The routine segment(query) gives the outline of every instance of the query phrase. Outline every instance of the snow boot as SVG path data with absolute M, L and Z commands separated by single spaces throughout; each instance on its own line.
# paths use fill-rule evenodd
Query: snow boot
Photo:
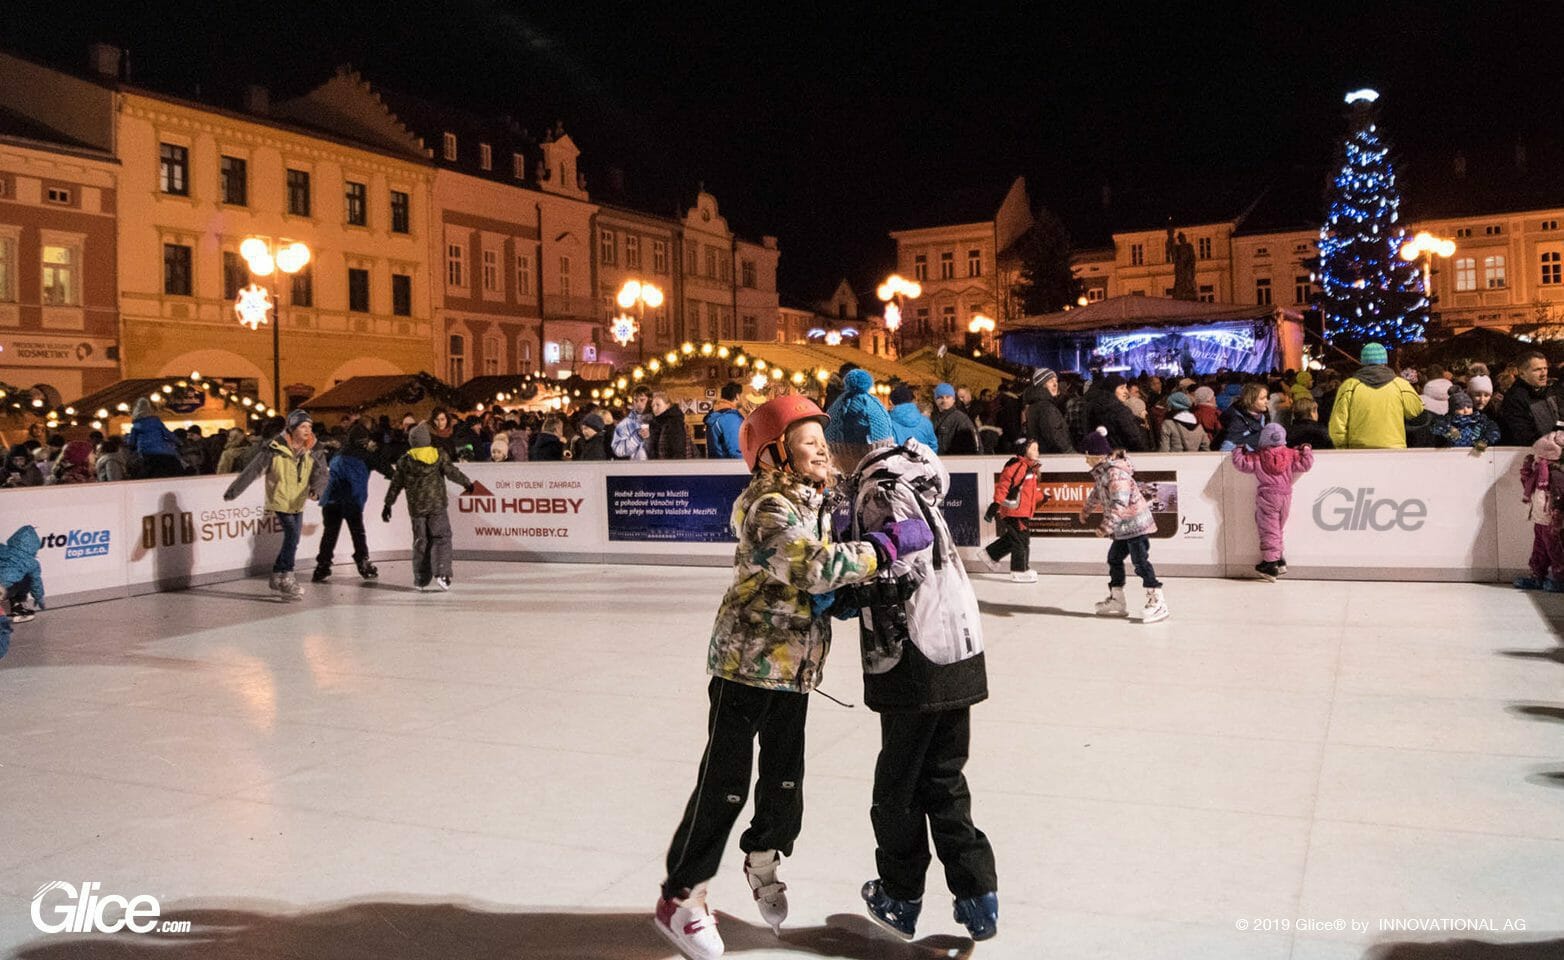
M 745 856 L 744 873 L 750 886 L 763 920 L 779 935 L 781 925 L 788 915 L 787 886 L 778 880 L 776 874 L 781 858 L 779 852 L 774 850 L 752 851 Z
M 704 883 L 698 885 L 681 897 L 659 899 L 654 914 L 654 923 L 661 934 L 680 952 L 692 960 L 716 960 L 724 955 L 724 945 L 717 928 L 717 921 L 706 903 L 707 887 Z
M 976 941 L 988 940 L 997 934 L 998 904 L 997 893 L 990 892 L 977 897 L 963 898 L 954 901 L 954 919 L 966 926 L 971 937 Z
M 1145 604 L 1142 615 L 1142 622 L 1148 624 L 1158 622 L 1165 619 L 1169 616 L 1169 611 L 1161 588 L 1147 589 Z
M 1112 617 L 1126 617 L 1128 613 L 1123 587 L 1110 587 L 1109 596 L 1095 605 L 1095 612 L 1097 616 Z
M 870 919 L 883 929 L 904 941 L 911 941 L 915 934 L 916 923 L 921 910 L 921 899 L 909 901 L 895 899 L 886 894 L 879 878 L 865 883 L 861 891 Z

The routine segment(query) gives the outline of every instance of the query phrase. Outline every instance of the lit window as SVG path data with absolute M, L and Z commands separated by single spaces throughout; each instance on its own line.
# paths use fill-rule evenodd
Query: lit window
M 1546 285 L 1557 285 L 1564 281 L 1564 276 L 1561 276 L 1561 254 L 1557 251 L 1546 251 L 1541 254 L 1541 284 Z
M 457 160 L 457 138 L 455 134 L 447 131 L 443 136 L 443 155 L 445 160 L 453 162 Z
M 1476 259 L 1471 257 L 1466 257 L 1455 260 L 1455 272 L 1456 278 L 1455 287 L 1458 292 L 1465 291 L 1473 291 L 1477 289 L 1477 276 Z
M 174 195 L 188 195 L 189 190 L 188 173 L 188 148 L 166 143 L 161 143 L 160 148 L 160 160 L 159 185 L 161 192 Z
M 78 248 L 71 246 L 45 244 L 42 249 L 42 302 L 47 305 L 78 305 L 80 292 L 78 273 L 80 257 Z M 185 294 L 189 295 L 189 247 L 181 247 L 185 254 Z
M 480 165 L 482 169 L 487 171 L 492 169 L 492 153 L 491 146 L 486 143 L 480 143 Z
M 348 181 L 346 185 L 345 198 L 346 220 L 349 225 L 367 226 L 367 189 L 365 184 Z
M 1485 286 L 1489 289 L 1497 289 L 1506 287 L 1506 259 L 1502 254 L 1484 257 L 1484 274 Z

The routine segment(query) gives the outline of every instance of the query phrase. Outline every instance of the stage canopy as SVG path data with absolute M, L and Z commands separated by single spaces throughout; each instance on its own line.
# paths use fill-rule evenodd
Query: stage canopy
M 1302 361 L 1302 316 L 1298 312 L 1276 306 L 1216 304 L 1131 295 L 1111 298 L 1084 307 L 1013 321 L 1002 334 L 1001 357 L 1015 363 L 1081 372 L 1097 367 L 1109 372 L 1175 374 L 1206 374 L 1223 370 L 1258 373 L 1287 368 L 1298 369 Z

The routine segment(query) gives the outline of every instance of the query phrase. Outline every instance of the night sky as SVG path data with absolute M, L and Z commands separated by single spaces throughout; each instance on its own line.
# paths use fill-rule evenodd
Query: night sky
M 148 2 L 61 6 L 68 16 L 45 16 L 38 0 L 13 0 L 0 8 L 0 45 L 79 70 L 89 41 L 103 39 L 130 48 L 133 82 L 235 101 L 242 84 L 259 79 L 282 96 L 317 84 L 337 63 L 352 62 L 371 80 L 482 112 L 513 114 L 535 132 L 559 118 L 583 149 L 590 190 L 599 192 L 605 163 L 621 166 L 635 204 L 668 213 L 703 180 L 741 233 L 781 237 L 783 301 L 825 298 L 840 275 L 864 285 L 892 261 L 887 229 L 917 224 L 932 200 L 961 185 L 997 188 L 1024 172 L 1036 198 L 1067 204 L 1099 193 L 1103 182 L 1155 190 L 1161 184 L 1217 183 L 1299 163 L 1326 167 L 1342 129 L 1341 94 L 1363 84 L 1381 89 L 1386 129 L 1408 154 L 1463 143 L 1560 142 L 1564 75 L 1559 7 L 1550 3 L 1162 4 L 1026 3 L 995 7 L 952 0 L 936 4 L 624 3 L 451 0 L 444 2 Z

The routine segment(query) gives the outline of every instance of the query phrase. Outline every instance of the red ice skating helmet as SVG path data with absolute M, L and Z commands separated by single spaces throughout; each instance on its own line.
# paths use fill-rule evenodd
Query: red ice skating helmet
M 791 394 L 769 400 L 754 410 L 742 423 L 739 437 L 742 456 L 752 472 L 757 468 L 761 452 L 773 447 L 773 460 L 779 466 L 786 462 L 786 452 L 782 445 L 783 438 L 788 428 L 797 423 L 810 420 L 819 421 L 823 427 L 830 419 L 811 399 L 801 395 Z

